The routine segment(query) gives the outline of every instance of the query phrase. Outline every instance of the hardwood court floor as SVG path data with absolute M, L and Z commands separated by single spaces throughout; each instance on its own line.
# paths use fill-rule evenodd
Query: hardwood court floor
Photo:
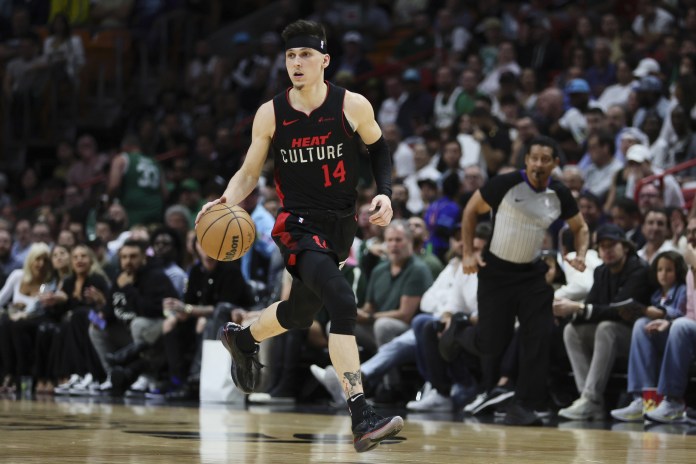
M 650 463 L 696 463 L 696 437 L 692 426 L 679 426 L 644 432 L 642 423 L 623 431 L 583 428 L 588 424 L 572 423 L 537 428 L 507 427 L 501 425 L 424 419 L 425 415 L 408 417 L 403 431 L 394 440 L 367 453 L 358 454 L 353 451 L 348 416 L 304 413 L 274 408 L 245 408 L 235 405 L 202 405 L 198 408 L 98 402 L 83 399 L 62 401 L 50 399 L 44 401 L 0 399 L 0 464 L 57 463 L 251 463 L 255 464 L 358 463 L 504 463 L 508 464 L 585 463 L 635 464 Z

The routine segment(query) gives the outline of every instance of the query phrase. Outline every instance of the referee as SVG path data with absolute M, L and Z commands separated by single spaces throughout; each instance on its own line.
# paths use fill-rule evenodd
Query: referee
M 525 170 L 493 177 L 484 187 L 476 191 L 466 206 L 462 216 L 463 269 L 466 274 L 478 273 L 478 292 L 479 320 L 474 333 L 475 350 L 482 356 L 485 387 L 490 388 L 497 379 L 500 356 L 512 338 L 517 317 L 520 337 L 519 370 L 515 399 L 507 409 L 505 423 L 509 425 L 541 425 L 541 421 L 534 411 L 546 398 L 550 341 L 553 324 L 552 306 L 553 290 L 545 281 L 547 266 L 540 258 L 542 242 L 547 228 L 558 218 L 565 219 L 574 235 L 576 256 L 569 264 L 582 272 L 585 267 L 584 259 L 588 246 L 589 232 L 570 190 L 560 182 L 551 179 L 551 173 L 559 164 L 559 153 L 556 143 L 548 137 L 539 136 L 532 140 L 525 158 Z M 493 212 L 493 232 L 489 247 L 481 255 L 473 252 L 473 242 L 477 216 Z

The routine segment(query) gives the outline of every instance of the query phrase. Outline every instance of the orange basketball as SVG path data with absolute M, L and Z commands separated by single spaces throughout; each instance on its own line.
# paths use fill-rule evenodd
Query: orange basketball
M 255 225 L 249 214 L 241 207 L 221 203 L 213 206 L 202 215 L 196 227 L 196 233 L 198 241 L 207 255 L 219 261 L 233 261 L 240 258 L 250 250 L 254 242 L 256 235 Z

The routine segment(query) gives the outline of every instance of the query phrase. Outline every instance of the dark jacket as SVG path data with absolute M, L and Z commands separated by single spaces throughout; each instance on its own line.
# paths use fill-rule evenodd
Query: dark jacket
M 184 299 L 185 303 L 199 305 L 214 305 L 220 302 L 226 302 L 248 310 L 254 303 L 253 295 L 240 270 L 239 262 L 218 262 L 215 268 L 211 271 L 206 270 L 200 262 L 194 265 L 190 271 L 187 289 Z
M 650 304 L 650 298 L 653 288 L 649 279 L 649 266 L 635 254 L 631 253 L 627 258 L 622 271 L 616 274 L 611 273 L 609 267 L 605 265 L 598 266 L 594 272 L 594 283 L 585 301 L 586 305 L 592 305 L 591 313 L 586 309 L 585 314 L 577 316 L 575 323 L 585 322 L 596 323 L 606 320 L 621 321 L 631 325 L 632 321 L 625 321 L 619 314 L 617 309 L 610 307 L 610 304 L 632 299 L 647 306 Z
M 106 318 L 116 318 L 128 323 L 136 317 L 163 318 L 163 310 L 162 303 L 165 297 L 178 298 L 179 296 L 169 279 L 161 268 L 147 265 L 137 271 L 133 284 L 129 284 L 122 287 L 115 281 L 111 292 L 111 296 L 105 309 Z

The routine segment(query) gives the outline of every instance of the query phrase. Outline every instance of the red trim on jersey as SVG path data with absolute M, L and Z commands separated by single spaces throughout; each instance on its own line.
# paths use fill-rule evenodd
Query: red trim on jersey
M 294 254 L 290 254 L 288 258 L 288 266 L 292 266 L 296 265 L 296 255 Z
M 276 222 L 272 231 L 272 236 L 279 236 L 280 240 L 283 245 L 289 249 L 294 249 L 297 241 L 294 241 L 290 233 L 286 231 L 285 223 L 287 219 L 291 214 L 287 212 L 283 212 L 278 215 Z
M 280 206 L 283 207 L 284 205 L 284 201 L 285 195 L 283 194 L 281 186 L 280 177 L 277 169 L 276 168 L 274 175 L 274 179 L 276 187 L 276 192 L 280 202 Z

